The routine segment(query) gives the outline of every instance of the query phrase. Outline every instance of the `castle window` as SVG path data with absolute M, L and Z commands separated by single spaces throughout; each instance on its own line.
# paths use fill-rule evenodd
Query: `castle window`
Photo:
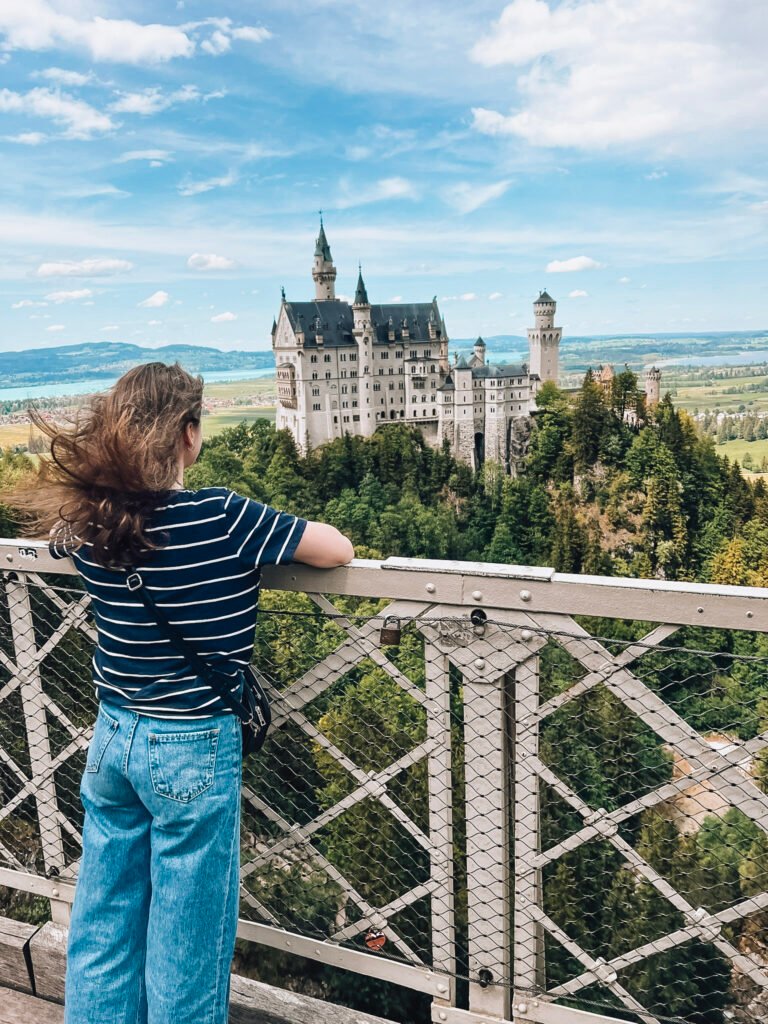
M 410 350 L 410 359 L 414 359 L 418 358 L 418 351 L 416 350 Z
M 324 362 L 328 363 L 331 362 L 331 355 L 327 353 L 324 356 Z
M 351 392 L 352 394 L 356 394 L 358 390 L 357 386 L 358 385 L 354 384 L 351 387 Z
M 341 393 L 342 393 L 346 394 L 348 391 L 348 386 L 346 385 L 342 385 L 341 388 Z
M 388 351 L 381 351 L 380 355 L 382 359 L 388 359 L 389 355 Z
M 356 400 L 352 400 L 351 405 L 352 408 L 356 408 L 358 407 L 358 403 Z M 360 418 L 358 417 L 357 417 L 358 419 Z
M 434 373 L 435 371 L 436 373 L 436 368 L 435 364 L 431 364 L 430 367 L 430 372 Z
M 342 353 L 339 355 L 340 361 L 346 361 L 346 354 Z
M 353 414 L 352 418 L 353 422 L 359 422 L 360 420 L 360 415 L 358 414 Z
M 410 368 L 410 372 L 413 373 L 416 371 L 416 367 L 413 365 L 411 365 Z
M 394 368 L 390 367 L 388 373 L 389 371 L 389 375 L 393 375 L 394 373 Z
M 349 360 L 352 361 L 356 361 L 357 359 L 357 354 L 356 352 L 353 352 L 349 353 Z
M 314 403 L 312 407 L 313 411 L 317 412 L 321 410 L 321 404 L 319 403 Z
M 373 390 L 376 391 L 380 391 L 381 389 L 381 384 L 378 382 L 374 382 L 373 386 Z
M 384 373 L 384 369 L 380 367 L 378 371 L 379 375 L 383 375 Z
M 331 379 L 331 371 L 326 371 L 325 374 L 325 378 L 328 379 L 326 380 Z
M 338 416 L 334 416 L 334 423 L 337 424 L 338 422 Z
M 404 353 L 402 349 L 398 350 L 396 350 L 395 355 L 396 358 L 402 358 Z
M 317 356 L 316 354 L 312 354 L 310 358 L 310 360 L 312 363 L 316 363 L 317 361 Z
M 340 376 L 341 378 L 345 378 L 348 376 L 347 371 L 348 370 L 344 369 L 340 371 Z
M 342 420 L 346 423 L 348 423 L 350 420 L 349 415 L 345 415 Z
M 315 397 L 319 397 L 320 392 L 319 388 L 312 388 L 312 396 Z
M 394 383 L 390 383 L 389 386 L 389 391 L 393 391 L 394 389 Z
M 349 406 L 348 401 L 342 401 L 341 406 L 343 408 L 349 408 Z
M 403 390 L 405 386 L 403 381 L 402 383 L 402 381 L 398 383 L 398 388 L 399 390 Z
M 318 378 L 318 374 L 317 372 L 313 372 L 312 375 L 312 380 L 317 380 Z

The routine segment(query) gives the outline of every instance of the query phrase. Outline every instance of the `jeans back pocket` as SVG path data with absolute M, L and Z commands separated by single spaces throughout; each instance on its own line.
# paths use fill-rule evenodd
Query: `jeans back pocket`
M 193 800 L 213 785 L 215 772 L 216 754 L 220 729 L 214 728 L 202 731 L 167 733 L 150 733 L 148 738 L 150 775 L 153 789 L 157 795 L 185 803 Z
M 89 745 L 85 770 L 89 772 L 98 772 L 102 758 L 110 741 L 119 728 L 119 722 L 113 718 L 100 706 L 97 716 L 91 741 Z

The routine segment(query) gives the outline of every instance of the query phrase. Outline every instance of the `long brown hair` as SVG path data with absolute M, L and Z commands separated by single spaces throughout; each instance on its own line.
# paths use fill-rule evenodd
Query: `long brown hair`
M 179 449 L 183 430 L 188 423 L 199 423 L 202 412 L 202 377 L 193 377 L 180 366 L 153 362 L 130 369 L 106 393 L 94 395 L 65 428 L 45 420 L 35 408 L 28 410 L 33 423 L 50 439 L 50 456 L 41 456 L 36 476 L 16 486 L 1 499 L 23 514 L 22 532 L 27 536 L 41 536 L 61 528 L 71 549 L 89 543 L 96 562 L 114 568 L 133 565 L 143 550 L 158 548 L 158 541 L 144 531 L 159 494 L 171 490 L 177 481 Z

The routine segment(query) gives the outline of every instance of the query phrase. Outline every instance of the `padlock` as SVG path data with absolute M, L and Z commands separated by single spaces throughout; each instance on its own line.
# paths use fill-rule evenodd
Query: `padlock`
M 382 931 L 371 928 L 366 934 L 364 940 L 367 947 L 374 951 L 380 951 L 386 943 L 386 937 Z
M 383 625 L 380 632 L 380 646 L 399 646 L 401 639 L 401 627 L 399 618 L 395 616 L 390 615 L 385 617 Z

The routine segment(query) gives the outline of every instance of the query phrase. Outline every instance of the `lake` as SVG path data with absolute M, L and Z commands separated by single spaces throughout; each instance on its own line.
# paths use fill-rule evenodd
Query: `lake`
M 74 382 L 52 382 L 41 385 L 0 388 L 0 401 L 15 401 L 29 399 L 82 395 L 105 390 L 112 386 L 119 377 L 109 378 L 86 379 Z M 274 366 L 262 369 L 223 371 L 212 371 L 203 375 L 207 383 L 221 383 L 229 381 L 246 380 L 275 376 Z

